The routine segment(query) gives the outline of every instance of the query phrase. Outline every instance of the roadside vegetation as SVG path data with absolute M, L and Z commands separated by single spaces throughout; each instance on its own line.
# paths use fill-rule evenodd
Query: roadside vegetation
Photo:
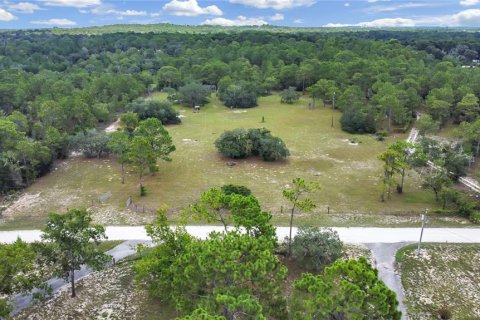
M 138 307 L 146 297 L 159 300 L 169 315 L 184 319 L 196 318 L 201 315 L 227 320 L 273 317 L 278 319 L 309 318 L 316 314 L 337 318 L 361 316 L 401 319 L 395 294 L 378 278 L 377 271 L 371 266 L 369 254 L 354 247 L 346 251 L 336 232 L 329 229 L 311 228 L 300 229 L 299 234 L 279 242 L 276 236 L 276 229 L 271 223 L 271 214 L 262 210 L 259 202 L 245 186 L 227 185 L 220 189 L 213 189 L 201 195 L 200 200 L 192 205 L 190 213 L 186 212 L 184 223 L 192 218 L 223 222 L 225 232 L 211 232 L 206 239 L 198 239 L 188 234 L 183 223 L 171 228 L 165 210 L 159 210 L 154 222 L 145 228 L 155 246 L 146 248 L 139 247 L 137 255 L 126 260 L 135 261 L 133 265 L 128 262 L 110 265 L 110 259 L 96 244 L 105 237 L 104 226 L 92 223 L 91 215 L 84 209 L 73 209 L 63 214 L 51 213 L 40 242 L 29 245 L 19 240 L 14 244 L 0 245 L 0 249 L 9 252 L 8 257 L 13 262 L 27 259 L 22 269 L 12 268 L 0 269 L 0 277 L 12 279 L 2 289 L 2 315 L 7 316 L 11 310 L 11 293 L 29 292 L 33 288 L 48 285 L 44 282 L 50 276 L 60 276 L 69 284 L 70 298 L 68 302 L 63 291 L 53 299 L 47 298 L 40 310 L 34 307 L 21 313 L 19 317 L 48 319 L 58 314 L 58 306 L 63 304 L 69 309 L 63 314 L 104 317 L 110 318 L 112 313 L 121 318 L 129 318 L 139 311 Z M 123 302 L 117 301 L 106 286 L 99 290 L 87 301 L 81 299 L 82 307 L 74 307 L 77 295 L 89 293 L 87 286 L 77 292 L 74 275 L 83 263 L 96 270 L 108 269 L 102 273 L 95 273 L 81 282 L 88 285 L 90 277 L 129 289 L 121 295 Z M 114 300 L 124 314 L 118 315 L 112 306 L 108 308 L 108 300 Z M 32 266 L 46 271 L 47 278 L 38 276 Z M 306 212 L 305 202 L 314 205 L 308 198 L 296 204 Z M 357 293 L 353 296 L 347 294 L 352 288 Z M 340 285 L 340 280 L 348 282 L 348 286 Z M 106 280 L 104 274 L 115 278 Z M 287 266 L 294 266 L 291 273 Z M 131 286 L 134 278 L 136 288 Z
M 476 319 L 480 317 L 480 293 L 478 283 L 480 253 L 480 246 L 475 244 L 424 244 L 422 248 L 420 254 L 416 255 L 416 245 L 411 245 L 399 250 L 396 258 L 405 294 L 405 303 L 409 319 L 417 320 L 430 319 Z

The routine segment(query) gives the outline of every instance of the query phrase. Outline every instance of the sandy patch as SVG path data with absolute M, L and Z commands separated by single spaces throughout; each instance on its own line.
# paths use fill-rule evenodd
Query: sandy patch
M 105 127 L 105 132 L 108 133 L 112 133 L 116 131 L 117 131 L 120 126 L 120 119 L 117 119 L 116 121 L 111 124 L 106 128 Z

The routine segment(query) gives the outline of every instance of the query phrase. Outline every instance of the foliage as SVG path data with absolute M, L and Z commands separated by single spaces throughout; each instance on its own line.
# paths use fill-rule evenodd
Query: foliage
M 315 318 L 336 319 L 401 319 L 401 313 L 397 310 L 398 306 L 395 293 L 388 288 L 378 277 L 377 269 L 372 268 L 364 257 L 357 260 L 337 261 L 331 266 L 326 268 L 322 275 L 303 274 L 294 284 L 295 288 L 293 295 L 292 316 L 296 319 L 311 319 Z
M 420 135 L 424 136 L 428 134 L 432 134 L 437 132 L 439 130 L 440 126 L 440 122 L 438 121 L 433 120 L 433 118 L 428 114 L 423 114 L 416 122 L 416 126 L 418 129 Z
M 144 120 L 148 118 L 156 118 L 160 120 L 163 125 L 173 124 L 177 124 L 181 122 L 181 120 L 178 116 L 178 114 L 173 108 L 170 102 L 166 100 L 162 101 L 147 99 L 140 98 L 133 101 L 126 106 L 126 110 L 137 114 L 140 120 Z
M 245 196 L 249 196 L 252 194 L 250 189 L 246 187 L 241 185 L 228 184 L 222 186 L 221 189 L 226 195 L 237 194 Z
M 227 105 L 235 107 L 255 105 L 256 96 L 291 87 L 308 93 L 311 97 L 336 106 L 343 111 L 349 110 L 345 128 L 353 132 L 370 132 L 395 125 L 404 126 L 410 122 L 413 111 L 424 105 L 434 120 L 442 123 L 467 121 L 474 122 L 478 114 L 478 98 L 480 91 L 478 68 L 461 68 L 462 63 L 468 66 L 478 57 L 479 41 L 471 31 L 449 30 L 371 30 L 345 29 L 328 31 L 312 28 L 290 28 L 269 26 L 226 28 L 207 26 L 174 26 L 169 23 L 146 26 L 124 25 L 69 30 L 60 29 L 17 31 L 7 31 L 2 34 L 4 46 L 0 52 L 2 67 L 0 74 L 0 112 L 6 120 L 14 124 L 17 132 L 49 149 L 53 157 L 29 172 L 29 181 L 47 172 L 53 160 L 67 156 L 64 147 L 68 135 L 94 128 L 98 122 L 105 122 L 135 99 L 149 93 L 154 88 L 180 89 L 179 99 L 170 95 L 173 100 L 181 100 L 189 105 L 202 104 L 211 90 L 216 89 Z M 2 158 L 9 163 L 1 167 L 1 173 L 8 178 L 1 183 L 2 192 L 27 186 L 25 173 L 18 169 L 19 159 L 11 146 L 2 149 Z
M 284 89 L 281 93 L 281 102 L 284 103 L 292 104 L 297 101 L 298 101 L 300 97 L 300 93 L 297 92 L 294 87 L 289 87 L 288 89 Z
M 151 294 L 165 301 L 173 303 L 181 314 L 188 314 L 200 306 L 208 313 L 215 315 L 219 308 L 227 312 L 221 314 L 233 315 L 239 308 L 251 312 L 259 308 L 258 302 L 264 309 L 264 314 L 273 316 L 285 314 L 286 310 L 285 301 L 282 296 L 281 285 L 286 275 L 286 270 L 273 253 L 273 242 L 262 237 L 254 237 L 236 232 L 218 233 L 211 233 L 208 239 L 202 241 L 191 238 L 182 227 L 175 230 L 170 230 L 164 214 L 161 214 L 155 224 L 150 226 L 146 229 L 158 245 L 135 265 L 136 277 L 139 283 L 147 286 Z M 250 297 L 256 297 L 258 304 L 253 303 Z
M 192 206 L 191 211 L 193 217 L 197 219 L 203 220 L 209 223 L 214 222 L 222 223 L 226 232 L 228 226 L 232 224 L 237 228 L 243 228 L 248 235 L 256 237 L 262 236 L 269 239 L 274 243 L 276 238 L 275 231 L 270 222 L 272 215 L 262 210 L 260 204 L 256 198 L 252 195 L 247 196 L 236 193 L 227 193 L 222 189 L 213 188 L 201 194 L 200 201 Z
M 110 137 L 103 132 L 99 132 L 95 129 L 89 129 L 91 130 L 79 132 L 75 135 L 70 138 L 70 150 L 83 153 L 85 157 L 90 158 L 99 158 L 103 155 L 108 155 L 110 149 L 108 148 Z
M 208 87 L 195 82 L 191 82 L 179 88 L 179 94 L 183 102 L 188 105 L 192 107 L 199 105 L 204 105 L 207 101 L 208 96 L 210 93 Z
M 440 164 L 436 164 L 433 166 L 423 175 L 423 180 L 422 187 L 430 189 L 435 193 L 435 199 L 439 202 L 439 196 L 444 188 L 448 187 L 452 184 L 452 180 L 450 178 L 447 170 Z
M 480 224 L 480 211 L 476 211 L 471 213 L 469 218 L 470 220 L 471 221 L 476 224 Z
M 232 84 L 227 87 L 219 92 L 219 96 L 220 100 L 224 102 L 225 106 L 233 108 L 249 108 L 257 106 L 257 93 L 255 88 L 250 84 L 243 82 L 237 84 Z
M 139 118 L 137 114 L 133 112 L 126 112 L 121 115 L 120 119 L 121 123 L 124 128 L 125 131 L 131 134 L 132 134 L 136 127 L 138 126 L 139 122 Z
M 140 193 L 145 195 L 145 189 L 143 189 L 143 175 L 148 172 L 153 173 L 158 171 L 157 159 L 161 159 L 167 161 L 171 161 L 169 154 L 176 149 L 168 132 L 157 118 L 149 118 L 140 122 L 138 127 L 134 130 L 134 136 L 129 145 L 126 155 L 126 161 L 139 176 L 139 183 Z
M 360 108 L 347 108 L 342 114 L 340 121 L 342 129 L 343 130 L 350 133 L 375 133 L 377 129 L 376 126 L 375 120 L 371 112 L 369 112 Z
M 305 266 L 307 270 L 317 272 L 323 270 L 323 268 L 337 260 L 342 254 L 343 243 L 339 238 L 338 233 L 330 229 L 321 229 L 317 227 L 300 227 L 292 242 L 292 256 L 299 261 Z
M 292 236 L 293 220 L 295 212 L 297 207 L 304 212 L 308 213 L 312 211 L 316 206 L 310 198 L 305 198 L 301 199 L 301 197 L 321 188 L 317 182 L 307 182 L 300 178 L 294 178 L 291 183 L 293 184 L 288 188 L 283 190 L 282 194 L 285 199 L 289 201 L 292 205 L 290 217 L 289 231 L 288 244 L 288 256 L 290 257 L 292 254 Z
M 412 163 L 419 162 L 423 162 L 424 154 L 414 144 L 399 140 L 389 145 L 386 150 L 377 157 L 384 163 L 383 167 L 384 169 L 382 181 L 382 188 L 381 201 L 384 202 L 386 192 L 388 200 L 390 198 L 391 188 L 396 182 L 395 177 L 396 174 L 400 174 L 401 178 L 401 182 L 397 186 L 397 190 L 399 193 L 403 193 L 404 179 L 406 174 L 406 170 L 410 169 Z
M 50 266 L 49 268 L 55 276 L 61 277 L 66 281 L 70 281 L 72 298 L 76 296 L 74 272 L 81 269 L 82 265 L 87 265 L 95 269 L 101 269 L 111 258 L 99 250 L 95 244 L 106 238 L 104 226 L 92 224 L 92 215 L 84 209 L 72 209 L 63 214 L 50 213 L 48 219 L 42 238 L 46 244 L 42 253 L 46 262 Z
M 110 137 L 107 145 L 110 151 L 117 156 L 117 161 L 121 164 L 122 180 L 122 184 L 124 183 L 125 179 L 124 165 L 128 160 L 128 151 L 130 147 L 130 138 L 128 133 L 124 131 L 117 131 L 110 134 Z
M 8 298 L 4 297 L 16 293 L 24 293 L 30 291 L 36 287 L 41 287 L 43 280 L 43 273 L 41 269 L 39 271 L 38 260 L 38 256 L 34 246 L 26 243 L 18 238 L 13 244 L 0 244 L 0 317 L 7 318 L 13 307 L 9 303 Z
M 251 156 L 260 156 L 265 161 L 275 161 L 289 156 L 289 152 L 284 143 L 280 138 L 272 136 L 269 130 L 264 128 L 260 129 L 252 129 L 246 130 L 241 128 L 224 132 L 215 142 L 215 145 L 220 153 L 221 153 L 225 156 L 233 158 L 245 158 Z

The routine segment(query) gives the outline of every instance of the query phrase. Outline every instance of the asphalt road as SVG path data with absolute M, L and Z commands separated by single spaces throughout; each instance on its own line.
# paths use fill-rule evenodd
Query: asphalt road
M 369 228 L 354 227 L 350 228 L 331 228 L 337 231 L 342 241 L 349 243 L 366 244 L 372 251 L 380 277 L 390 288 L 396 292 L 400 303 L 399 307 L 403 315 L 403 319 L 407 319 L 403 299 L 403 290 L 399 276 L 395 270 L 395 255 L 398 249 L 409 243 L 418 241 L 420 233 L 420 228 Z M 108 240 L 127 240 L 108 252 L 118 261 L 127 256 L 135 253 L 138 243 L 150 241 L 143 226 L 128 226 L 122 227 L 110 226 L 105 228 Z M 480 229 L 470 228 L 426 228 L 423 237 L 423 242 L 480 243 Z M 28 242 L 41 240 L 41 230 L 18 230 L 16 231 L 0 231 L 0 242 L 12 243 L 19 237 Z M 223 227 L 217 226 L 188 226 L 187 229 L 190 234 L 199 238 L 206 238 L 210 232 L 215 231 L 223 232 Z M 31 295 L 21 296 L 14 296 L 16 304 L 14 314 L 18 312 L 31 304 L 32 300 Z M 49 283 L 56 292 L 67 285 L 62 279 L 52 279 Z M 289 227 L 277 227 L 277 233 L 278 239 L 284 239 L 289 233 Z M 92 272 L 89 268 L 83 268 L 76 275 L 78 280 Z M 297 229 L 295 227 L 292 234 L 296 234 Z

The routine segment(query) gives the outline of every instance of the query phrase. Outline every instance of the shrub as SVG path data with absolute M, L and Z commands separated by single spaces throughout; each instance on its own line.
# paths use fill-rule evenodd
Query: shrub
M 145 186 L 141 185 L 140 188 L 140 196 L 142 197 L 147 195 L 147 190 Z
M 260 144 L 259 153 L 264 161 L 275 161 L 280 159 L 285 158 L 290 155 L 289 151 L 284 142 L 280 138 L 276 137 L 269 138 L 260 140 Z
M 160 120 L 163 125 L 168 124 L 177 124 L 181 122 L 181 120 L 169 101 L 164 101 L 148 100 L 141 98 L 133 101 L 126 106 L 127 111 L 136 113 L 141 120 L 149 118 L 156 118 Z
M 339 237 L 337 232 L 327 228 L 323 229 L 316 227 L 300 227 L 296 236 L 294 237 L 292 245 L 292 253 L 294 258 L 304 263 L 307 269 L 311 271 L 320 271 L 326 266 L 337 260 L 342 254 L 343 244 Z
M 227 195 L 236 194 L 245 196 L 249 196 L 252 194 L 250 189 L 244 186 L 238 185 L 228 184 L 223 186 L 222 185 L 221 190 Z
M 215 145 L 219 151 L 221 153 L 225 156 L 236 159 L 245 158 L 251 155 L 251 151 L 252 147 L 251 145 L 251 141 L 248 137 L 247 131 L 241 128 L 228 131 L 226 131 L 215 141 Z
M 281 96 L 281 102 L 284 103 L 292 104 L 297 101 L 298 101 L 300 97 L 300 93 L 297 92 L 294 87 L 289 87 L 289 88 L 282 91 Z
M 289 151 L 284 143 L 280 138 L 272 136 L 269 130 L 264 128 L 259 129 L 250 129 L 247 131 L 244 129 L 236 129 L 224 132 L 215 142 L 215 145 L 220 153 L 228 157 L 237 159 L 240 158 L 245 158 L 252 155 L 255 156 L 260 156 L 265 161 L 274 161 L 289 156 Z
M 474 212 L 470 214 L 470 218 L 471 222 L 475 223 L 476 224 L 480 224 L 480 211 L 475 211 L 477 212 Z
M 226 89 L 219 92 L 219 96 L 220 100 L 224 102 L 225 106 L 235 108 L 249 108 L 257 106 L 257 93 L 253 87 L 254 86 L 244 83 L 240 83 L 239 85 L 235 84 L 229 85 Z
M 357 108 L 351 108 L 343 112 L 340 121 L 342 130 L 351 133 L 376 133 L 376 126 L 374 118 L 372 114 L 366 112 L 361 109 Z

